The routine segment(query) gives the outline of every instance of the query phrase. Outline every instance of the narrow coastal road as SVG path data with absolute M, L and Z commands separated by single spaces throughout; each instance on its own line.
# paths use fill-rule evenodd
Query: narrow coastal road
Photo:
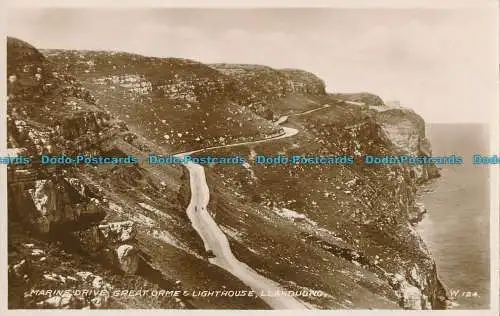
M 190 177 L 191 199 L 186 211 L 193 227 L 202 239 L 206 251 L 212 251 L 215 256 L 214 258 L 209 258 L 209 262 L 222 268 L 236 277 L 255 291 L 256 295 L 263 293 L 274 293 L 285 290 L 278 283 L 266 278 L 258 273 L 250 267 L 236 258 L 232 252 L 227 237 L 220 228 L 208 212 L 207 208 L 210 197 L 209 189 L 206 181 L 204 168 L 200 165 L 190 162 L 184 165 L 189 171 Z M 289 296 L 260 296 L 272 309 L 309 309 L 306 305 L 296 298 Z M 237 143 L 228 145 L 216 146 L 179 154 L 175 155 L 180 158 L 184 156 L 211 149 L 224 148 L 254 144 L 272 141 L 293 136 L 297 134 L 299 130 L 289 127 L 282 127 L 285 132 L 281 135 L 261 140 Z M 326 108 L 330 106 L 324 105 L 323 107 L 297 114 L 300 115 L 310 113 L 320 109 Z
M 284 133 L 278 136 L 272 137 L 265 139 L 253 141 L 243 142 L 226 145 L 224 145 L 209 147 L 204 148 L 188 152 L 176 154 L 175 156 L 181 157 L 203 151 L 223 148 L 227 148 L 246 145 L 256 144 L 276 140 L 293 136 L 297 134 L 299 132 L 296 129 L 287 127 L 281 127 L 284 131 Z
M 208 212 L 207 207 L 210 195 L 208 186 L 206 181 L 204 168 L 200 165 L 191 162 L 184 165 L 188 170 L 190 175 L 191 199 L 186 211 L 193 227 L 202 239 L 206 250 L 214 252 L 215 258 L 209 258 L 210 263 L 218 266 L 232 274 L 255 291 L 257 296 L 263 293 L 285 291 L 277 283 L 262 276 L 243 262 L 239 261 L 233 254 L 230 248 L 229 242 L 226 236 Z M 296 298 L 289 296 L 264 296 L 260 297 L 273 309 L 307 309 L 307 307 Z M 297 134 L 298 130 L 291 128 L 283 127 L 285 134 L 276 137 L 252 142 L 247 142 L 223 146 L 219 147 L 232 147 L 242 145 L 259 143 L 289 137 Z M 193 152 L 176 155 L 180 158 Z
M 325 104 L 321 107 L 320 107 L 310 110 L 294 114 L 287 115 L 290 117 L 297 116 L 301 116 L 307 114 L 324 109 L 328 108 L 332 105 L 328 104 Z

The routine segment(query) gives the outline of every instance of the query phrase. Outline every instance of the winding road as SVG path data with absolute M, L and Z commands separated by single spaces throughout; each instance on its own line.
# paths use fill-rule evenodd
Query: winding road
M 246 264 L 238 260 L 232 253 L 229 242 L 226 236 L 208 212 L 207 207 L 210 197 L 209 189 L 206 181 L 204 168 L 200 165 L 190 162 L 184 165 L 189 171 L 190 177 L 191 199 L 186 211 L 192 225 L 203 241 L 206 251 L 212 251 L 215 257 L 209 258 L 209 262 L 220 267 L 233 275 L 254 290 L 259 297 L 261 293 L 274 293 L 285 290 L 276 282 L 266 278 L 255 271 Z M 290 296 L 260 296 L 273 309 L 309 309 L 306 305 L 294 297 Z M 180 158 L 184 156 L 210 149 L 224 148 L 261 143 L 276 140 L 293 136 L 297 134 L 299 130 L 289 127 L 282 127 L 285 132 L 281 135 L 266 139 L 205 148 L 185 153 L 175 155 Z M 326 108 L 328 106 L 324 106 L 318 109 Z M 313 111 L 307 111 L 308 114 Z

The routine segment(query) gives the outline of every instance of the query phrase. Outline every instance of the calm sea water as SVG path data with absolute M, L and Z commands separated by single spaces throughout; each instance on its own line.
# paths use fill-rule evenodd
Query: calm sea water
M 434 156 L 456 154 L 464 157 L 464 166 L 443 166 L 440 178 L 433 181 L 422 188 L 419 200 L 425 204 L 428 211 L 427 215 L 419 225 L 418 229 L 429 248 L 435 258 L 439 274 L 443 282 L 450 292 L 457 294 L 455 301 L 458 305 L 454 309 L 478 309 L 489 308 L 489 207 L 489 171 L 487 166 L 472 166 L 472 154 L 477 153 L 488 154 L 488 145 L 487 126 L 477 125 L 464 125 L 432 124 L 427 127 L 427 135 L 431 142 Z M 478 296 L 470 297 L 469 293 L 477 292 Z

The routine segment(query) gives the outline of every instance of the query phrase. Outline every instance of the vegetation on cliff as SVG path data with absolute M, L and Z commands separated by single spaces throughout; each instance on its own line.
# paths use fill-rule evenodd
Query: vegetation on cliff
M 420 120 L 409 112 L 380 112 L 369 107 L 381 105 L 370 98 L 362 98 L 369 106 L 345 103 L 354 99 L 325 94 L 323 81 L 309 73 L 298 70 L 277 70 L 262 66 L 234 65 L 204 65 L 190 60 L 153 58 L 116 52 L 45 50 L 42 54 L 27 43 L 8 38 L 8 138 L 10 147 L 22 148 L 34 159 L 41 154 L 81 153 L 114 156 L 164 154 L 268 137 L 283 132 L 273 120 L 282 115 L 289 115 L 287 123 L 301 131 L 292 138 L 216 152 L 250 157 L 256 153 L 270 154 L 339 155 L 389 154 L 401 152 L 431 154 Z M 429 171 L 415 172 L 405 167 L 379 166 L 267 166 L 249 164 L 240 166 L 215 166 L 206 170 L 212 196 L 209 208 L 226 234 L 237 257 L 267 277 L 292 290 L 309 289 L 322 291 L 322 298 L 303 298 L 315 308 L 443 308 L 447 295 L 438 278 L 432 258 L 410 224 L 417 185 L 434 174 Z M 48 295 L 25 296 L 25 291 L 46 286 L 54 278 L 53 287 L 74 288 L 88 285 L 118 289 L 147 287 L 153 289 L 218 290 L 222 288 L 248 289 L 241 281 L 208 262 L 202 242 L 193 229 L 185 213 L 190 191 L 186 171 L 180 166 L 153 166 L 141 163 L 127 166 L 71 166 L 49 169 L 35 164 L 9 171 L 9 224 L 18 229 L 9 230 L 9 299 L 11 308 L 47 307 L 106 308 L 120 307 L 211 308 L 268 308 L 262 300 L 251 298 L 191 297 L 163 300 L 105 296 L 86 298 Z M 44 260 L 31 254 L 33 247 L 50 256 Z M 306 115 L 293 115 L 319 106 L 331 105 Z M 406 143 L 393 137 L 408 134 Z

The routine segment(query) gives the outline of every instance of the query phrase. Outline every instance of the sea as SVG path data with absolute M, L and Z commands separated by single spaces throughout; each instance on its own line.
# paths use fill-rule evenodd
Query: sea
M 489 227 L 490 221 L 489 200 L 489 169 L 487 165 L 472 165 L 472 155 L 478 153 L 487 154 L 489 145 L 487 125 L 473 124 L 431 124 L 426 127 L 426 134 L 432 145 L 433 156 L 450 155 L 461 155 L 464 159 L 464 165 L 443 165 L 441 171 L 441 177 L 433 180 L 419 189 L 418 201 L 424 203 L 428 212 L 417 228 L 434 257 L 440 278 L 454 300 L 454 309 L 489 309 L 490 277 L 490 244 Z

